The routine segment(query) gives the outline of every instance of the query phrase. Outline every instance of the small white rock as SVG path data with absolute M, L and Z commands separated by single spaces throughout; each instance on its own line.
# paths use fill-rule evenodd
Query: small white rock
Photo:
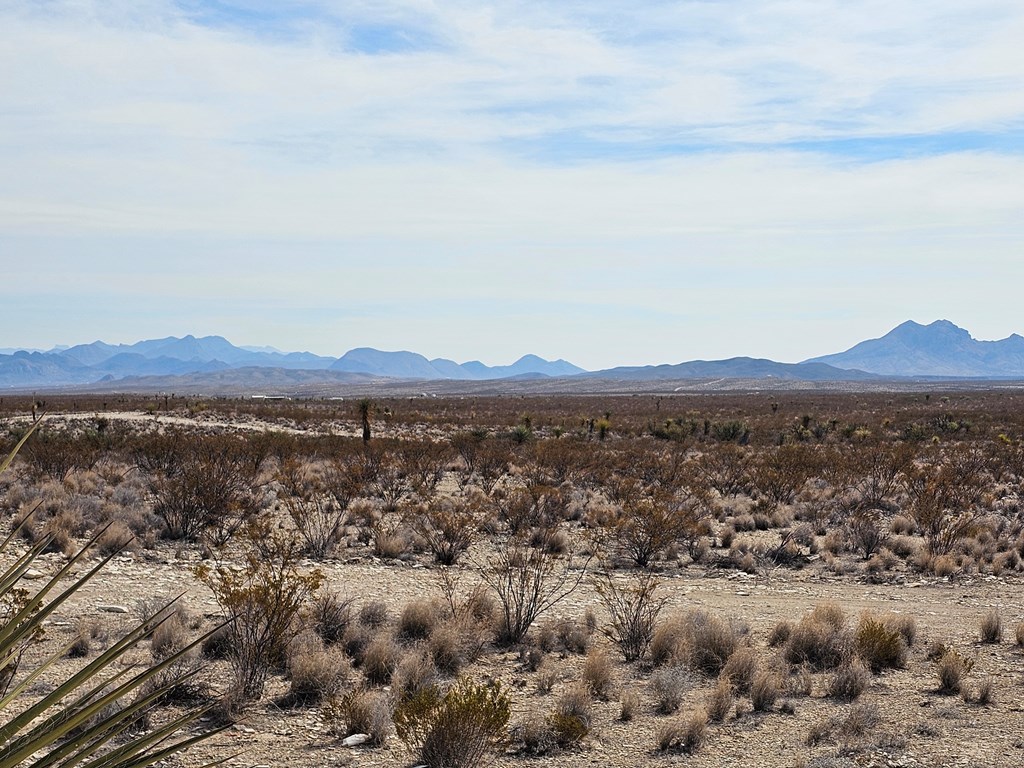
M 97 605 L 97 610 L 101 612 L 121 614 L 128 614 L 129 610 L 126 606 L 116 605 Z
M 342 740 L 342 745 L 350 747 L 361 745 L 369 741 L 371 737 L 367 734 L 361 733 L 357 733 L 349 736 Z

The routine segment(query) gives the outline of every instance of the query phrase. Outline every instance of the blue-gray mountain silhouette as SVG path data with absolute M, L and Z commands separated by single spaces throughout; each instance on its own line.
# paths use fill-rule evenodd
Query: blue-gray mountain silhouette
M 915 377 L 920 376 L 962 378 L 1024 378 L 1024 337 L 1015 334 L 998 341 L 982 341 L 974 339 L 969 332 L 946 320 L 938 320 L 927 325 L 906 321 L 880 338 L 864 341 L 843 352 L 810 359 L 804 363 L 823 363 L 845 369 L 857 369 L 885 376 Z

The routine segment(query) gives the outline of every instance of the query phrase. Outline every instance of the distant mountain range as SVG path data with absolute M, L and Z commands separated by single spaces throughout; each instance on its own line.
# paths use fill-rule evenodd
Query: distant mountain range
M 214 388 L 276 387 L 353 384 L 368 385 L 374 382 L 491 382 L 573 378 L 573 382 L 603 381 L 644 382 L 742 380 L 768 380 L 802 382 L 870 382 L 889 378 L 1024 379 L 1024 338 L 1016 334 L 1000 341 L 978 341 L 949 321 L 941 320 L 925 325 L 907 321 L 884 336 L 859 343 L 847 351 L 791 364 L 747 357 L 635 367 L 621 367 L 588 372 L 564 360 L 549 361 L 534 355 L 525 355 L 511 365 L 489 367 L 478 361 L 460 363 L 444 358 L 429 359 L 412 351 L 382 351 L 365 347 L 352 349 L 337 359 L 305 352 L 284 353 L 271 347 L 238 347 L 219 336 L 154 339 L 127 345 L 112 345 L 101 341 L 46 351 L 0 350 L 0 389 L 121 388 L 132 391 L 208 386 Z
M 534 355 L 526 355 L 511 365 L 490 367 L 476 360 L 461 364 L 445 359 L 430 360 L 413 352 L 384 352 L 368 348 L 353 349 L 340 358 L 320 356 L 307 352 L 283 353 L 268 347 L 256 348 L 237 347 L 220 336 L 189 336 L 140 341 L 130 345 L 112 345 L 101 341 L 43 352 L 19 350 L 0 355 L 0 388 L 16 389 L 64 387 L 129 380 L 135 385 L 142 384 L 147 377 L 179 377 L 243 369 L 259 380 L 252 372 L 263 369 L 330 372 L 334 374 L 360 374 L 359 380 L 375 378 L 481 380 L 526 377 L 566 376 L 581 373 L 582 369 L 563 360 L 548 361 Z M 330 380 L 345 380 L 344 376 L 331 375 Z
M 1024 338 L 1016 333 L 1000 341 L 979 341 L 971 337 L 970 333 L 947 320 L 938 320 L 926 326 L 908 320 L 880 338 L 864 341 L 843 352 L 809 359 L 804 364 L 814 363 L 825 364 L 845 369 L 857 369 L 885 376 L 918 376 L 960 378 L 1024 378 Z

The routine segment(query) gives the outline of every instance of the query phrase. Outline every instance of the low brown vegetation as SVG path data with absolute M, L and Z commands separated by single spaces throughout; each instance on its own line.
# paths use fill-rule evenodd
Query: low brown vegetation
M 103 418 L 102 412 L 150 405 L 127 397 L 111 402 L 82 397 L 67 419 L 39 429 L 0 489 L 0 503 L 20 546 L 45 541 L 55 563 L 97 531 L 96 554 L 120 552 L 121 562 L 192 568 L 217 604 L 194 616 L 173 614 L 151 632 L 149 654 L 164 659 L 223 621 L 202 644 L 214 690 L 227 694 L 231 716 L 265 717 L 275 706 L 299 716 L 307 707 L 339 738 L 363 732 L 396 763 L 387 741 L 394 721 L 416 760 L 471 766 L 512 740 L 512 753 L 562 755 L 590 745 L 621 719 L 646 736 L 648 749 L 693 753 L 735 723 L 816 722 L 806 739 L 815 757 L 871 749 L 873 729 L 892 735 L 892 712 L 879 715 L 882 690 L 958 708 L 968 699 L 979 717 L 1005 709 L 997 664 L 1020 656 L 1003 635 L 1024 646 L 1020 606 L 999 596 L 975 606 L 967 633 L 914 610 L 912 586 L 954 592 L 983 582 L 1016 583 L 1023 571 L 1024 417 L 1014 394 L 815 393 L 585 398 L 378 399 L 373 403 L 373 439 L 360 439 L 361 416 L 354 403 L 319 400 L 283 402 L 170 398 L 155 413 L 193 420 L 195 427 Z M 94 658 L 105 645 L 104 628 L 76 618 L 65 631 L 69 660 Z M 796 609 L 742 624 L 763 594 L 822 594 L 836 602 L 789 599 Z M 347 579 L 348 568 L 363 574 L 407 574 L 393 595 Z M 445 731 L 463 723 L 480 738 L 468 752 Z M 903 590 L 905 602 L 880 605 L 871 589 Z M 730 607 L 715 603 L 703 583 L 721 585 Z M 263 420 L 243 437 L 228 420 Z M 0 412 L 13 417 L 25 409 L 5 396 Z M 523 715 L 509 733 L 504 706 Z M 11 418 L 7 444 L 26 423 Z M 835 585 L 856 584 L 858 603 Z

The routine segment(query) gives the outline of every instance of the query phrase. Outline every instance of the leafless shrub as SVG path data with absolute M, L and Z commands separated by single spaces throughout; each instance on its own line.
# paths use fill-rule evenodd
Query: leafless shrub
M 534 621 L 542 614 L 574 592 L 584 578 L 589 556 L 574 575 L 572 568 L 572 553 L 562 558 L 531 546 L 521 538 L 513 538 L 500 545 L 483 570 L 483 578 L 495 593 L 500 607 L 498 639 L 507 644 L 514 644 L 522 641 Z
M 407 513 L 407 521 L 413 531 L 422 538 L 440 565 L 453 565 L 475 540 L 479 526 L 475 508 L 467 499 L 433 497 L 427 503 L 419 505 Z
M 610 626 L 604 631 L 618 646 L 627 663 L 643 657 L 651 643 L 657 618 L 666 601 L 656 594 L 659 584 L 658 580 L 648 573 L 638 574 L 628 586 L 617 583 L 610 573 L 606 572 L 595 581 L 595 589 L 610 615 Z

